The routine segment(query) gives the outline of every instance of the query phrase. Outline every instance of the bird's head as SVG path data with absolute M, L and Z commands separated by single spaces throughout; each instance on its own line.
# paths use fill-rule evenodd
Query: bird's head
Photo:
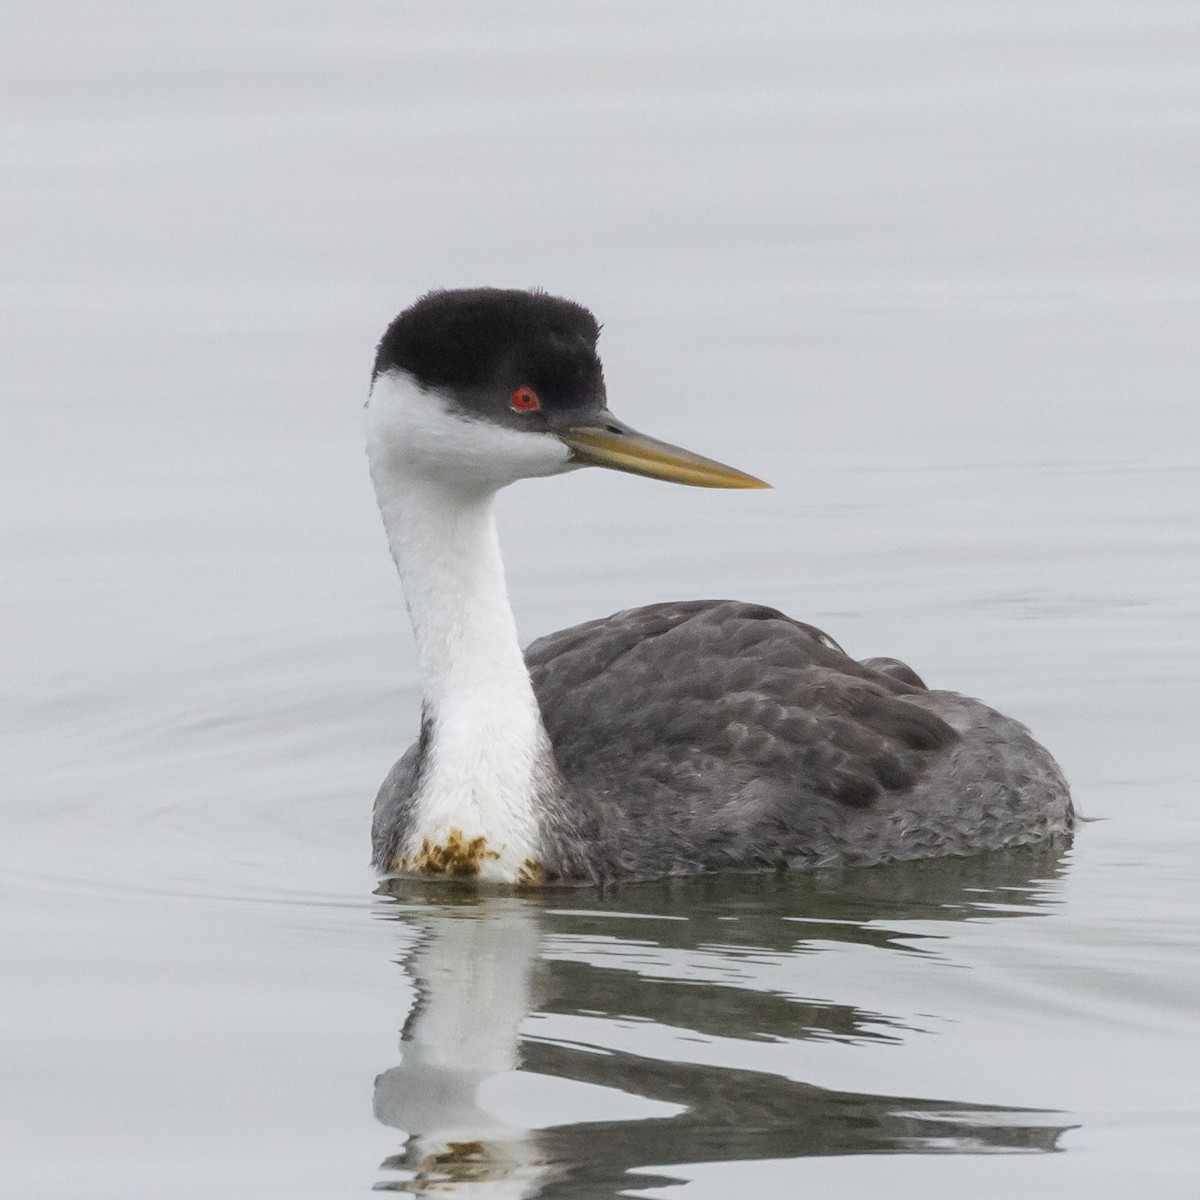
M 400 314 L 390 325 L 378 347 L 367 409 L 372 459 L 390 469 L 492 490 L 521 478 L 554 474 L 584 465 L 602 466 L 689 485 L 728 488 L 761 488 L 769 485 L 735 469 L 634 431 L 609 412 L 601 363 L 596 348 L 600 327 L 588 309 L 568 300 L 533 291 L 482 288 L 431 292 Z

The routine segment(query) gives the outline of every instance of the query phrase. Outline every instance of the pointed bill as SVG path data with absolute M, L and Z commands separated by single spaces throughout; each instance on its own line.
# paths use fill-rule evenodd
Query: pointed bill
M 643 434 L 611 418 L 602 426 L 590 426 L 558 431 L 556 435 L 572 449 L 572 460 L 581 464 L 594 465 L 692 486 L 716 488 L 751 489 L 770 488 L 770 484 L 729 466 Z

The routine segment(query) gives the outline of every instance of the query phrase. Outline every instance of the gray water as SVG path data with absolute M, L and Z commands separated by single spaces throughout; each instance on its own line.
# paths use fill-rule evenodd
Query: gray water
M 1195 4 L 1044 0 L 688 3 L 34 3 L 16 0 L 0 29 L 0 724 L 0 1195 L 17 1198 L 359 1197 L 376 1188 L 473 1196 L 1195 1197 L 1200 1173 L 1200 772 L 1197 768 L 1200 576 L 1200 11 Z M 773 480 L 774 492 L 705 493 L 597 471 L 513 488 L 500 505 L 514 604 L 526 636 L 655 599 L 728 596 L 773 604 L 825 628 L 854 654 L 904 657 L 933 684 L 979 695 L 1030 724 L 1059 757 L 1087 816 L 1070 846 L 866 871 L 713 879 L 524 898 L 377 882 L 367 867 L 370 800 L 418 722 L 415 657 L 361 456 L 361 409 L 374 342 L 393 313 L 431 285 L 543 285 L 595 308 L 613 409 L 633 424 Z

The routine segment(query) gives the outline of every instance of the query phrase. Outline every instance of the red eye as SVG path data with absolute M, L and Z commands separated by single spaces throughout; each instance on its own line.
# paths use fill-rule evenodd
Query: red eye
M 511 399 L 511 406 L 515 411 L 522 412 L 537 410 L 540 406 L 540 401 L 535 391 L 526 385 L 518 388 L 513 392 Z

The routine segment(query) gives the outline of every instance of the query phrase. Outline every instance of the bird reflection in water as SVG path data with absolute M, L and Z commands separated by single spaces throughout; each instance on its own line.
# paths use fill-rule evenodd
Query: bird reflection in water
M 1065 841 L 1052 841 L 988 855 L 854 870 L 692 878 L 631 886 L 599 899 L 594 891 L 563 891 L 535 896 L 491 895 L 408 879 L 388 879 L 379 888 L 389 914 L 417 936 L 402 961 L 417 997 L 401 1034 L 402 1061 L 377 1077 L 373 1103 L 378 1120 L 408 1135 L 403 1152 L 385 1162 L 378 1189 L 413 1194 L 435 1191 L 466 1197 L 606 1197 L 685 1180 L 668 1169 L 677 1164 L 871 1153 L 1051 1152 L 1069 1125 L 1053 1112 L 909 1096 L 857 1093 L 823 1088 L 765 1071 L 651 1056 L 562 1037 L 560 1019 L 683 1030 L 694 1040 L 894 1042 L 912 1032 L 902 1019 L 855 1005 L 796 1000 L 778 990 L 740 985 L 737 970 L 651 973 L 612 948 L 647 949 L 702 967 L 718 955 L 736 969 L 740 956 L 775 957 L 818 949 L 797 939 L 798 929 L 821 942 L 864 943 L 892 953 L 923 953 L 911 922 L 951 923 L 967 919 L 1006 920 L 1043 912 L 1064 869 Z M 572 1120 L 566 1104 L 544 1120 L 526 1120 L 504 1077 L 513 1070 L 538 1076 L 551 1098 L 578 1094 L 584 1119 Z M 603 1105 L 625 1119 L 596 1119 L 596 1096 L 618 1101 Z

